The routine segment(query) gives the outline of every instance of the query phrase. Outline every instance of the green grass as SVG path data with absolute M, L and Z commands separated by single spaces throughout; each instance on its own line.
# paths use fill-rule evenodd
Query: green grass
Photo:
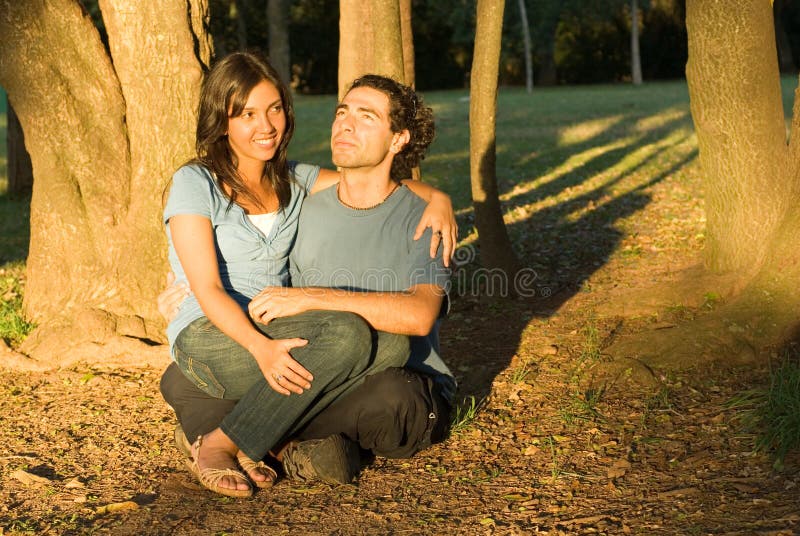
M 22 313 L 22 301 L 24 289 L 24 264 L 20 261 L 7 263 L 0 268 L 0 338 L 13 347 L 19 345 L 32 330 L 35 326 L 31 323 L 26 321 Z
M 545 88 L 536 88 L 531 95 L 520 88 L 501 88 L 498 98 L 497 129 L 497 168 L 498 186 L 511 239 L 526 264 L 536 270 L 569 269 L 591 252 L 590 263 L 602 263 L 617 250 L 622 258 L 639 256 L 640 246 L 619 244 L 618 237 L 635 225 L 636 214 L 652 199 L 647 189 L 667 177 L 698 179 L 697 146 L 690 117 L 687 86 L 684 81 L 648 82 L 638 88 L 624 84 Z M 462 245 L 474 241 L 469 172 L 469 94 L 464 90 L 425 92 L 424 98 L 437 114 L 437 136 L 422 166 L 423 179 L 451 194 L 460 218 Z M 294 159 L 331 166 L 329 151 L 330 124 L 336 100 L 334 96 L 300 96 L 296 98 L 297 130 L 289 154 Z M 0 89 L 0 269 L 27 258 L 28 226 L 27 200 L 10 200 L 6 194 L 7 180 L 5 96 Z M 796 77 L 786 77 L 782 81 L 786 114 L 790 113 Z M 683 202 L 701 206 L 694 186 L 673 189 Z M 554 241 L 560 243 L 557 251 L 542 251 L 541 244 Z M 602 231 L 588 238 L 586 229 Z M 20 273 L 25 269 L 16 265 L 13 270 Z
M 770 370 L 769 385 L 761 389 L 750 390 L 742 393 L 729 403 L 729 407 L 739 410 L 739 417 L 747 430 L 754 432 L 754 445 L 756 451 L 771 453 L 774 458 L 776 468 L 781 468 L 788 452 L 800 450 L 800 351 L 792 350 L 785 353 L 781 361 Z
M 546 176 L 548 181 L 574 173 L 566 182 L 572 184 L 606 171 L 609 166 L 621 165 L 621 172 L 641 164 L 635 157 L 625 162 L 627 152 L 663 141 L 676 132 L 689 137 L 691 132 L 686 84 L 681 81 L 646 84 L 639 88 L 622 85 L 538 88 L 530 95 L 520 88 L 502 88 L 499 94 L 497 124 L 497 168 L 501 195 L 508 199 L 516 198 L 515 189 L 529 188 Z M 424 98 L 433 107 L 437 120 L 437 136 L 422 166 L 424 179 L 451 193 L 457 208 L 465 209 L 471 205 L 469 182 L 469 90 L 425 92 Z M 328 143 L 331 116 L 335 103 L 334 96 L 298 96 L 296 100 L 297 131 L 291 152 L 295 158 L 330 166 Z M 650 124 L 640 124 L 643 119 L 650 119 Z M 556 193 L 553 185 L 545 191 Z
M 485 400 L 476 401 L 475 396 L 470 396 L 463 399 L 461 403 L 456 406 L 455 413 L 452 418 L 451 422 L 450 433 L 455 434 L 460 433 L 466 430 L 474 420 Z
M 26 321 L 22 313 L 22 303 L 25 281 L 25 260 L 27 256 L 29 239 L 29 207 L 30 201 L 28 197 L 14 199 L 9 197 L 7 190 L 8 186 L 7 169 L 7 130 L 6 95 L 0 87 L 0 339 L 12 346 L 18 346 L 35 326 Z

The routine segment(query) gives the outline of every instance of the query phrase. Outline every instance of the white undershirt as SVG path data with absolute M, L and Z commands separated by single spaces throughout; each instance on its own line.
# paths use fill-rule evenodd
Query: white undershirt
M 253 225 L 261 231 L 264 235 L 268 237 L 277 218 L 278 212 L 276 211 L 271 213 L 259 214 L 247 214 L 248 218 Z

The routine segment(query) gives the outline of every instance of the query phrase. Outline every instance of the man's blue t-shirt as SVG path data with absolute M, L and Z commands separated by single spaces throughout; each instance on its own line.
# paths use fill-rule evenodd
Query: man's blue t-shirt
M 441 248 L 435 258 L 431 258 L 429 252 L 431 233 L 430 229 L 418 240 L 413 240 L 413 235 L 427 204 L 405 186 L 398 188 L 385 202 L 370 210 L 355 210 L 344 206 L 338 201 L 336 185 L 307 198 L 301 213 L 296 245 L 290 255 L 291 283 L 293 287 L 328 287 L 364 291 L 403 291 L 420 284 L 436 285 L 446 292 L 449 288 L 450 271 L 444 266 Z M 433 376 L 443 389 L 443 394 L 452 402 L 456 384 L 452 374 L 438 354 L 438 323 L 427 337 L 411 337 L 411 355 L 406 366 Z

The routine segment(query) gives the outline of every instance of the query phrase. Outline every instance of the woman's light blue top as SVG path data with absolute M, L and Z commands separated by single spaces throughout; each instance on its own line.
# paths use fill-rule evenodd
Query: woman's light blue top
M 213 228 L 217 261 L 223 286 L 230 296 L 246 311 L 249 301 L 266 286 L 287 286 L 289 281 L 288 257 L 295 240 L 299 215 L 303 200 L 316 182 L 320 168 L 312 165 L 290 162 L 291 198 L 288 205 L 281 211 L 269 234 L 265 235 L 247 218 L 243 209 L 235 204 L 229 205 L 229 200 L 219 188 L 210 171 L 202 165 L 193 164 L 181 167 L 174 175 L 163 217 L 166 226 L 169 246 L 169 262 L 178 282 L 188 282 L 175 250 L 168 223 L 172 216 L 183 214 L 197 215 L 210 219 Z M 171 350 L 177 336 L 188 324 L 205 315 L 193 294 L 183 301 L 176 315 L 166 328 Z

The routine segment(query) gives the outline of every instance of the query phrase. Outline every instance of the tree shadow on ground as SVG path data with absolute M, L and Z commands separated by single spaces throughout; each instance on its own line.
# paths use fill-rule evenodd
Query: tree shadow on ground
M 667 120 L 658 128 L 617 144 L 592 138 L 560 151 L 555 162 L 529 186 L 505 185 L 509 191 L 502 195 L 505 213 L 514 215 L 514 221 L 506 226 L 524 267 L 524 273 L 503 278 L 480 268 L 476 262 L 479 252 L 471 245 L 458 252 L 453 281 L 453 306 L 450 320 L 442 331 L 443 355 L 455 372 L 460 384 L 459 398 L 474 397 L 478 401 L 490 394 L 493 381 L 510 366 L 523 341 L 525 330 L 533 319 L 550 317 L 569 300 L 582 290 L 587 280 L 610 259 L 626 235 L 617 225 L 645 208 L 652 200 L 648 189 L 690 164 L 697 156 L 696 147 L 675 157 L 670 153 L 676 146 L 686 143 L 691 134 L 674 134 L 687 123 L 685 117 Z M 591 155 L 567 172 L 558 170 L 572 155 L 590 151 L 600 143 L 610 149 Z M 581 194 L 568 196 L 562 201 L 543 206 L 541 202 L 580 187 L 585 188 Z M 621 121 L 615 129 L 623 132 L 642 117 L 632 116 Z M 657 174 L 642 178 L 642 171 L 654 163 L 659 165 Z M 461 214 L 461 228 L 472 225 L 471 213 Z M 635 154 L 640 156 L 634 165 L 620 166 L 622 161 Z M 635 186 L 624 187 L 622 183 L 634 176 Z M 525 340 L 538 344 L 537 337 L 528 335 Z M 506 297 L 516 287 L 516 298 Z M 550 180 L 540 181 L 547 174 Z

